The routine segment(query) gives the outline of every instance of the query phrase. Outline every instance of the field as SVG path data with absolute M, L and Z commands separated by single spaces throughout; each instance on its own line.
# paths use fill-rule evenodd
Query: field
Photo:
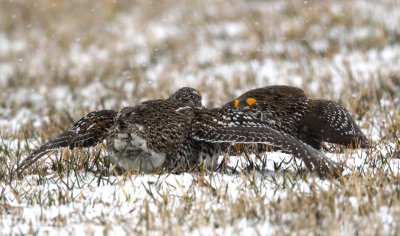
M 58 235 L 129 235 L 133 234 L 174 235 L 400 235 L 400 0 L 357 0 L 315 1 L 275 0 L 267 1 L 223 0 L 95 1 L 5 0 L 0 3 L 0 235 L 18 234 Z M 67 129 L 88 112 L 101 109 L 118 109 L 151 99 L 164 99 L 184 85 L 201 90 L 205 107 L 217 107 L 250 89 L 275 84 L 283 84 L 301 87 L 309 97 L 333 100 L 345 105 L 374 146 L 368 150 L 354 150 L 328 145 L 333 151 L 325 154 L 348 167 L 342 179 L 321 179 L 302 170 L 303 164 L 290 155 L 278 152 L 268 152 L 261 155 L 222 156 L 228 166 L 216 172 L 200 171 L 175 174 L 166 172 L 146 174 L 102 175 L 100 170 L 108 163 L 104 143 L 92 149 L 56 152 L 44 157 L 19 179 L 9 174 L 20 160 L 41 144 Z

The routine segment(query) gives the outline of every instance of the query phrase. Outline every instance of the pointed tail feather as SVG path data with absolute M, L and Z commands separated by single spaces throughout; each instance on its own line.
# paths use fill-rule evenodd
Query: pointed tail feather
M 54 139 L 47 142 L 34 151 L 20 163 L 16 170 L 17 174 L 21 174 L 23 170 L 24 170 L 35 162 L 44 155 L 54 150 L 69 149 L 73 150 L 76 147 L 85 148 L 94 146 L 103 141 L 106 137 L 111 126 L 112 126 L 114 118 L 117 113 L 111 110 L 103 110 L 89 113 L 77 122 L 68 130 L 62 133 Z
M 64 132 L 56 138 L 47 142 L 43 145 L 36 149 L 27 157 L 19 164 L 16 170 L 18 175 L 22 172 L 22 171 L 35 162 L 41 157 L 46 154 L 54 150 L 67 149 L 69 148 L 71 142 L 77 134 L 74 132 L 69 130 Z

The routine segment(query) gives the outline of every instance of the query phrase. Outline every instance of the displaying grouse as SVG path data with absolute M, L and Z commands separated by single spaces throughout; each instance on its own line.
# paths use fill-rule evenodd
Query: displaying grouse
M 223 107 L 237 107 L 241 108 L 253 116 L 268 123 L 272 128 L 292 135 L 296 137 L 317 149 L 321 149 L 322 143 L 327 142 L 345 145 L 355 147 L 368 148 L 371 146 L 366 137 L 361 131 L 349 112 L 341 105 L 335 102 L 326 100 L 314 100 L 307 98 L 303 90 L 299 88 L 279 85 L 276 85 L 250 90 L 238 97 L 240 103 L 233 101 L 227 103 Z

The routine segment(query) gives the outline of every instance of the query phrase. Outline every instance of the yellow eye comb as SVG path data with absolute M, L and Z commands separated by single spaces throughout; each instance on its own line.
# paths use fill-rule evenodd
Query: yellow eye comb
M 253 104 L 257 102 L 257 100 L 255 99 L 249 99 L 248 98 L 247 103 L 251 108 Z
M 238 108 L 239 104 L 239 100 L 235 100 L 235 105 L 234 103 L 235 108 Z

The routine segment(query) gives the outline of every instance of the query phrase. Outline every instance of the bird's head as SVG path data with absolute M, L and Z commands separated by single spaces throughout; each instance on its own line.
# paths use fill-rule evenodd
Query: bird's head
M 170 101 L 176 102 L 183 105 L 187 105 L 202 106 L 202 101 L 201 92 L 193 88 L 188 87 L 184 87 L 178 90 L 167 99 Z

